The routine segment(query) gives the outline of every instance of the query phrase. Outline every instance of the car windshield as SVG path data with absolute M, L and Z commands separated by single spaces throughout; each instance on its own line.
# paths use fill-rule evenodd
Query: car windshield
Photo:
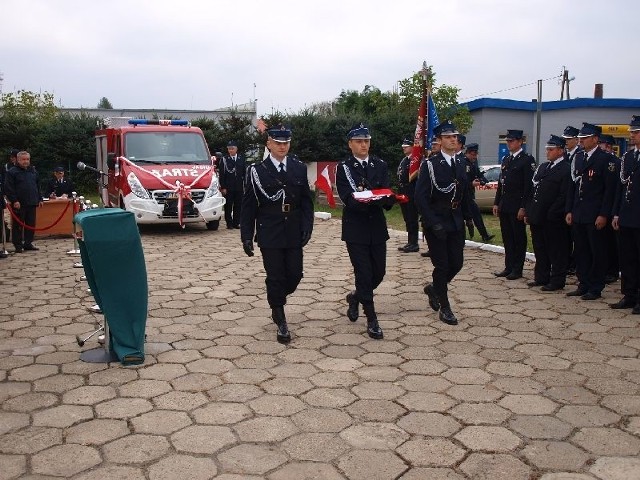
M 499 178 L 500 172 L 500 167 L 492 167 L 484 171 L 484 175 L 487 181 L 490 182 L 497 182 Z
M 199 133 L 187 131 L 183 132 L 151 132 L 138 131 L 125 133 L 125 156 L 131 161 L 135 163 L 171 164 L 176 163 L 201 164 L 209 164 L 211 161 L 207 151 L 204 139 Z

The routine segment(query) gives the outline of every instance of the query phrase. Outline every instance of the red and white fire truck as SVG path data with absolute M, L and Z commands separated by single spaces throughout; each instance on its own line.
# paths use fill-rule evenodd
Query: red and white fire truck
M 202 131 L 185 120 L 152 120 L 116 117 L 105 120 L 105 127 L 96 131 L 97 169 L 106 175 L 100 193 L 104 206 L 117 207 L 133 212 L 137 223 L 144 224 L 176 223 L 183 227 L 186 223 L 205 222 L 208 229 L 217 230 L 221 218 L 225 201 L 219 190 L 218 178 Z

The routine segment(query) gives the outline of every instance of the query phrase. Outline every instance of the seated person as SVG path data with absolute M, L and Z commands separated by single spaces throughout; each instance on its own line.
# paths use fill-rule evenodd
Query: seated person
M 44 196 L 52 199 L 59 198 L 66 198 L 71 197 L 74 187 L 72 182 L 64 177 L 64 168 L 58 165 L 54 170 L 54 177 L 48 182 L 46 191 Z

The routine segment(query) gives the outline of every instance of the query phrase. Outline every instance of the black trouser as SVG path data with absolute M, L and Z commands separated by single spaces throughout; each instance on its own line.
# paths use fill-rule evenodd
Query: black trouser
M 357 244 L 347 242 L 347 250 L 354 270 L 356 295 L 359 301 L 364 304 L 369 304 L 373 302 L 373 290 L 377 288 L 384 278 L 386 270 L 386 243 L 380 243 L 371 245 L 365 244 Z
M 478 206 L 474 198 L 470 198 L 470 208 L 472 216 L 473 222 L 478 230 L 480 234 L 482 239 L 488 238 L 488 233 L 483 220 L 482 215 Z
M 225 196 L 226 202 L 224 206 L 225 220 L 226 224 L 232 226 L 238 226 L 240 223 L 241 206 L 243 194 L 242 190 L 228 190 Z
M 527 240 L 526 229 L 524 222 L 517 219 L 517 213 L 499 213 L 500 226 L 505 252 L 505 270 L 509 272 L 522 273 L 523 268 L 526 255 Z
M 266 279 L 267 299 L 270 307 L 278 307 L 286 305 L 286 296 L 295 291 L 303 276 L 303 251 L 301 247 L 280 249 L 278 248 L 261 248 L 263 263 L 266 273 Z
M 408 244 L 417 245 L 418 243 L 418 236 L 419 230 L 418 221 L 419 215 L 415 204 L 412 197 L 407 203 L 401 203 L 400 206 L 403 217 L 405 224 L 408 236 Z
M 608 261 L 606 271 L 606 275 L 618 278 L 620 271 L 618 248 L 618 234 L 613 228 L 609 220 L 605 228 L 604 227 L 606 240 Z
M 427 229 L 425 233 L 429 250 L 431 254 L 430 256 L 434 269 L 432 273 L 433 285 L 442 307 L 450 307 L 448 296 L 448 284 L 462 268 L 465 237 L 463 229 L 450 232 L 446 232 L 446 239 L 437 239 L 430 229 Z
M 569 228 L 563 220 L 559 221 L 548 221 L 541 225 L 530 225 L 532 242 L 536 260 L 534 270 L 534 281 L 556 287 L 564 287 L 566 283 L 566 279 L 568 264 L 568 244 L 566 240 Z
M 25 245 L 31 245 L 34 237 L 34 231 L 36 220 L 36 206 L 25 206 L 21 205 L 20 209 L 15 209 L 13 210 L 15 214 L 20 220 L 24 224 L 31 228 L 24 227 L 18 223 L 15 219 L 12 222 L 12 242 L 15 247 L 21 247 Z
M 594 222 L 587 224 L 573 224 L 574 240 L 574 252 L 576 263 L 576 273 L 579 283 L 578 288 L 583 291 L 596 294 L 600 294 L 604 288 L 605 284 L 605 276 L 607 265 L 607 254 L 605 229 L 596 229 Z
M 632 299 L 636 300 L 636 302 L 640 301 L 640 229 L 636 228 L 632 228 L 620 227 L 619 234 L 621 280 L 622 294 Z

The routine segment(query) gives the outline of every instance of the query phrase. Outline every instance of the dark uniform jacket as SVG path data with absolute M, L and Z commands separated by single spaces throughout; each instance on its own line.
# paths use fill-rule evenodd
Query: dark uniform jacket
M 581 146 L 577 146 L 573 153 L 569 155 L 569 152 L 565 150 L 564 155 L 564 159 L 570 164 L 572 163 L 575 157 L 578 153 L 583 151 L 583 149 Z
M 18 166 L 11 167 L 6 174 L 4 188 L 4 193 L 11 204 L 18 200 L 22 206 L 38 206 L 42 200 L 38 186 L 38 173 L 32 165 L 24 169 Z
M 617 179 L 617 189 L 615 202 L 613 210 L 613 215 L 619 217 L 618 221 L 621 227 L 639 229 L 640 225 L 640 150 L 635 150 L 628 151 L 622 158 L 620 170 L 620 178 Z
M 483 173 L 481 172 L 477 161 L 471 162 L 466 156 L 462 155 L 461 159 L 465 168 L 467 178 L 467 182 L 471 198 L 475 198 L 475 187 L 472 182 L 476 179 L 480 181 L 480 185 L 486 185 L 488 182 Z
M 611 217 L 615 196 L 617 173 L 616 161 L 612 156 L 597 146 L 586 163 L 585 160 L 586 152 L 583 151 L 576 155 L 572 167 L 572 180 L 566 202 L 565 212 L 572 212 L 572 219 L 573 223 L 585 224 L 594 223 L 598 216 Z
M 219 179 L 220 187 L 229 191 L 242 191 L 244 183 L 246 170 L 246 161 L 241 155 L 237 155 L 235 161 L 229 156 L 223 157 L 218 163 Z
M 563 159 L 551 167 L 551 162 L 547 162 L 539 166 L 532 179 L 532 188 L 530 189 L 525 208 L 528 223 L 534 225 L 541 225 L 547 222 L 559 222 L 563 223 L 565 220 L 565 207 L 567 194 L 569 190 L 571 182 L 570 167 L 569 163 Z
M 427 229 L 439 223 L 448 231 L 462 230 L 464 227 L 463 220 L 471 218 L 469 203 L 469 194 L 465 167 L 460 160 L 460 158 L 452 157 L 455 162 L 455 177 L 452 169 L 441 152 L 424 161 L 421 165 L 416 188 L 415 202 L 422 217 L 424 225 Z
M 354 191 L 370 190 L 390 187 L 387 163 L 375 156 L 369 156 L 366 175 L 360 162 L 355 157 L 351 156 L 349 158 L 339 163 L 336 172 L 336 183 L 338 194 L 343 204 L 342 229 L 342 240 L 349 243 L 372 245 L 386 242 L 389 238 L 385 216 L 380 202 L 363 203 L 354 199 L 352 195 Z
M 494 205 L 498 205 L 501 213 L 517 213 L 520 208 L 524 208 L 531 186 L 531 180 L 536 167 L 535 161 L 534 157 L 521 150 L 514 158 L 512 155 L 506 155 L 502 160 L 501 172 L 494 201 Z
M 407 195 L 409 198 L 413 199 L 415 192 L 415 188 L 417 177 L 410 181 L 409 179 L 410 161 L 411 161 L 410 157 L 404 157 L 400 162 L 397 172 L 398 182 L 399 188 L 398 193 Z
M 242 204 L 241 227 L 241 241 L 252 240 L 257 231 L 257 245 L 262 248 L 301 248 L 302 232 L 311 232 L 313 228 L 314 208 L 307 176 L 307 166 L 293 156 L 287 156 L 285 177 L 281 178 L 270 157 L 249 167 Z
M 64 193 L 71 198 L 72 193 L 74 189 L 73 183 L 69 180 L 64 177 L 60 183 L 56 178 L 53 178 L 48 181 L 47 188 L 44 194 L 45 197 L 49 197 L 53 192 L 57 197 L 61 197 Z

